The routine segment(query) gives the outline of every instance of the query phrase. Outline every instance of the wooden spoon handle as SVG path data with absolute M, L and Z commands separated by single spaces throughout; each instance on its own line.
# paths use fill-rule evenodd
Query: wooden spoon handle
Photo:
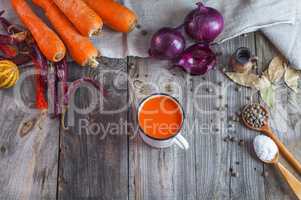
M 279 162 L 275 163 L 275 165 L 281 173 L 290 187 L 293 191 L 299 200 L 301 200 L 301 182 L 291 173 Z
M 269 137 L 272 138 L 274 142 L 275 142 L 278 147 L 279 150 L 282 155 L 295 169 L 300 175 L 301 173 L 301 165 L 297 159 L 296 161 L 296 159 L 292 154 L 279 139 L 272 131 L 270 128 L 269 128 L 261 130 Z

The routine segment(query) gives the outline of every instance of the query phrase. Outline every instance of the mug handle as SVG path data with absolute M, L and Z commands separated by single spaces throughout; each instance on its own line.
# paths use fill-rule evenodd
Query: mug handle
M 175 144 L 176 144 L 181 148 L 185 150 L 187 150 L 189 148 L 189 144 L 185 138 L 180 134 L 178 134 L 175 138 Z

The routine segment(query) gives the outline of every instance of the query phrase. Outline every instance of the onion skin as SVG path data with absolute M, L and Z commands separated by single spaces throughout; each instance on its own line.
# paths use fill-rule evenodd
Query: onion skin
M 167 27 L 164 27 L 158 31 L 153 35 L 151 39 L 151 43 L 149 51 L 149 55 L 152 57 L 159 59 L 166 60 L 170 60 L 174 59 L 180 55 L 184 50 L 185 46 L 185 40 L 181 33 L 176 29 L 171 28 Z
M 183 69 L 192 75 L 202 75 L 206 73 L 210 70 L 216 65 L 217 61 L 217 59 L 215 53 L 210 49 L 209 45 L 208 45 L 204 43 L 198 43 L 193 45 L 186 49 L 176 61 L 174 66 L 177 66 Z
M 1 11 L 0 12 L 0 23 L 3 28 L 8 34 L 12 34 L 24 31 L 25 30 L 23 30 L 19 27 L 10 23 L 6 18 L 2 17 L 2 15 L 3 15 L 5 11 L 3 10 Z
M 189 13 L 186 17 L 184 22 L 185 26 L 185 30 L 188 35 L 192 38 L 198 41 L 212 42 L 222 31 L 224 27 L 224 21 L 223 17 L 220 12 L 215 9 L 210 7 L 206 7 L 200 2 L 196 4 L 199 7 Z

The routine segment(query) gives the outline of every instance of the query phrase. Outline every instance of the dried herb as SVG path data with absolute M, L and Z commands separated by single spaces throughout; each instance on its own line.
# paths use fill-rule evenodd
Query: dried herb
M 285 72 L 284 79 L 285 82 L 287 86 L 293 90 L 295 92 L 297 92 L 298 86 L 298 81 L 300 76 L 300 72 L 290 67 L 288 67 Z
M 268 79 L 272 82 L 275 83 L 279 81 L 283 76 L 285 71 L 285 65 L 286 61 L 281 57 L 279 56 L 277 56 L 273 58 L 270 63 L 267 70 Z
M 275 98 L 275 87 L 274 85 L 270 85 L 270 86 L 261 90 L 260 91 L 260 95 L 263 101 L 271 108 L 273 107 Z
M 260 77 L 254 73 L 250 72 L 251 73 L 246 73 L 224 72 L 231 80 L 240 85 L 247 87 L 253 88 L 259 90 L 262 99 L 269 107 L 273 107 L 276 92 L 275 88 L 275 84 L 277 84 L 284 76 L 284 80 L 287 86 L 297 93 L 298 85 L 298 81 L 300 75 L 298 71 L 292 68 L 287 66 L 287 62 L 284 58 L 280 56 L 275 56 L 271 61 L 267 69 L 263 73 Z
M 247 74 L 243 73 L 230 72 L 226 72 L 226 75 L 233 81 L 238 84 L 243 86 L 248 87 L 254 88 L 258 90 L 269 87 L 271 84 L 269 80 L 264 76 L 260 77 L 255 74 L 251 73 Z

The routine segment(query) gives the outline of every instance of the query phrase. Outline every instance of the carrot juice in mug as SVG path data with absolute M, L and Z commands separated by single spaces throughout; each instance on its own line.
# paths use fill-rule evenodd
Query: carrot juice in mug
M 138 121 L 140 129 L 142 133 L 141 136 L 144 141 L 152 146 L 160 148 L 168 147 L 174 143 L 183 143 L 178 145 L 184 149 L 188 149 L 188 144 L 184 137 L 179 134 L 183 124 L 184 116 L 182 107 L 176 99 L 166 94 L 154 94 L 143 100 L 139 107 L 138 112 Z

